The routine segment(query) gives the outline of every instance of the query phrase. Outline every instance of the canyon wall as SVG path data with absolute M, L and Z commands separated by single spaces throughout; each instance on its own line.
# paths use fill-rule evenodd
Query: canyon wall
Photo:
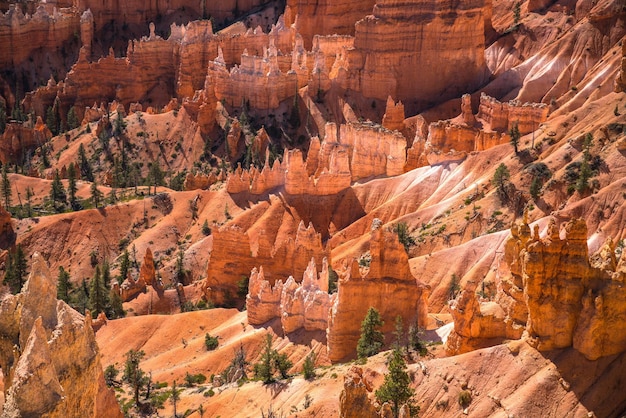
M 290 9 L 288 24 L 295 23 L 298 31 L 304 38 L 306 48 L 310 49 L 312 45 L 312 41 L 315 35 L 354 35 L 356 22 L 372 12 L 373 7 L 376 2 L 375 0 L 366 0 L 357 2 L 346 0 L 333 1 L 329 0 L 288 0 L 287 4 Z
M 403 317 L 404 326 L 426 324 L 428 288 L 418 283 L 410 272 L 406 251 L 399 241 L 396 233 L 374 226 L 370 235 L 369 250 L 371 257 L 369 268 L 361 269 L 356 260 L 341 273 L 338 285 L 338 293 L 330 312 L 327 333 L 328 354 L 330 361 L 343 361 L 356 355 L 357 342 L 360 336 L 360 326 L 369 308 L 374 307 L 379 311 L 384 322 L 382 331 L 389 334 L 394 328 L 396 316 Z
M 33 15 L 24 14 L 18 4 L 11 4 L 8 11 L 4 14 L 0 14 L 0 42 L 3 46 L 0 50 L 0 68 L 6 68 L 15 67 L 27 60 L 34 50 L 40 48 L 44 50 L 60 54 L 63 44 L 74 37 L 79 32 L 81 27 L 80 22 L 81 14 L 74 9 L 64 8 L 51 10 L 40 4 Z
M 265 279 L 262 267 L 254 268 L 250 276 L 249 289 L 246 299 L 246 307 L 249 323 L 255 325 L 261 325 L 275 318 L 280 318 L 284 333 L 290 333 L 302 328 L 308 331 L 326 331 L 329 311 L 336 295 L 329 295 L 328 290 L 329 279 L 328 272 L 328 264 L 325 258 L 322 263 L 322 271 L 318 274 L 315 261 L 313 258 L 304 273 L 301 283 L 297 283 L 291 275 L 285 282 L 277 280 L 273 286 Z
M 385 101 L 390 94 L 395 100 L 401 100 L 410 113 L 415 113 L 431 105 L 476 89 L 486 80 L 484 52 L 485 46 L 483 0 L 464 0 L 454 3 L 439 0 L 426 2 L 416 0 L 400 2 L 396 0 L 381 0 L 373 7 L 373 13 L 356 23 L 354 48 L 348 51 L 344 65 L 347 75 L 341 82 L 342 87 L 360 92 L 364 96 Z
M 20 294 L 5 297 L 0 306 L 0 364 L 4 377 L 5 402 L 2 413 L 3 417 L 47 416 L 52 417 L 75 416 L 99 416 L 118 417 L 122 415 L 112 390 L 106 387 L 100 358 L 89 313 L 84 317 L 62 301 L 56 300 L 56 281 L 48 269 L 45 262 L 38 254 L 34 254 L 29 277 Z
M 16 164 L 24 160 L 26 153 L 35 149 L 48 141 L 53 136 L 48 128 L 43 122 L 41 117 L 37 117 L 36 123 L 33 127 L 29 127 L 25 124 L 14 122 L 8 123 L 4 132 L 0 137 L 0 161 L 3 163 L 9 163 Z
M 251 239 L 248 233 L 236 226 L 225 226 L 213 232 L 213 247 L 207 269 L 207 277 L 203 285 L 203 290 L 207 299 L 218 305 L 234 304 L 240 291 L 238 283 L 244 278 L 249 278 L 251 270 L 257 266 L 263 266 L 265 272 L 263 276 L 272 286 L 276 280 L 291 276 L 301 277 L 312 258 L 318 260 L 316 268 L 321 269 L 322 260 L 328 256 L 328 251 L 321 243 L 321 235 L 316 232 L 312 225 L 306 226 L 301 221 L 294 239 L 290 238 L 284 242 L 271 243 L 263 232 Z
M 572 347 L 591 360 L 626 351 L 626 295 L 623 291 L 626 274 L 626 258 L 622 252 L 619 261 L 615 255 L 615 246 L 610 240 L 590 260 L 587 244 L 587 228 L 584 220 L 576 219 L 569 222 L 564 226 L 565 239 L 560 239 L 561 231 L 553 218 L 543 239 L 539 237 L 538 227 L 531 233 L 528 224 L 515 226 L 505 248 L 504 260 L 510 273 L 504 276 L 495 301 L 477 301 L 472 289 L 468 289 L 452 306 L 455 329 L 446 346 L 450 352 L 463 352 L 505 338 L 520 338 L 522 324 L 527 332 L 529 342 L 542 351 Z M 484 312 L 491 312 L 490 318 Z
M 523 135 L 532 132 L 538 129 L 540 124 L 547 120 L 549 109 L 548 105 L 541 103 L 524 103 L 514 100 L 504 103 L 497 100 L 482 93 L 480 99 L 479 112 L 477 117 L 485 121 L 493 131 L 503 132 L 508 131 L 517 123 L 519 131 Z
M 277 187 L 283 186 L 286 193 L 292 195 L 304 195 L 321 196 L 334 195 L 349 187 L 352 181 L 373 176 L 395 176 L 403 173 L 406 162 L 406 140 L 398 131 L 390 131 L 376 124 L 343 124 L 338 127 L 333 123 L 326 123 L 324 141 L 320 143 L 317 137 L 312 138 L 306 162 L 301 151 L 297 149 L 285 151 L 282 164 L 276 161 L 270 166 L 267 154 L 264 166 L 260 171 L 254 167 L 249 170 L 243 170 L 239 167 L 228 177 L 227 190 L 231 193 L 247 192 L 258 195 L 265 193 Z

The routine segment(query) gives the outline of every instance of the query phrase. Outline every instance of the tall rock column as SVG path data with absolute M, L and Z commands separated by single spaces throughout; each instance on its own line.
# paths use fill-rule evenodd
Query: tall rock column
M 529 313 L 527 328 L 529 335 L 537 340 L 537 348 L 543 351 L 571 346 L 575 326 L 582 307 L 582 297 L 584 290 L 584 282 L 591 274 L 586 241 L 587 229 L 584 220 L 578 219 L 567 224 L 565 241 L 559 238 L 558 226 L 552 220 L 548 230 L 548 237 L 540 241 L 536 233 L 522 253 L 524 291 Z
M 391 332 L 394 328 L 396 316 L 401 316 L 406 327 L 417 322 L 418 326 L 425 323 L 427 309 L 419 306 L 426 299 L 421 296 L 428 292 L 427 287 L 419 284 L 410 272 L 407 254 L 394 231 L 383 230 L 380 226 L 374 226 L 370 238 L 370 249 L 371 259 L 369 271 L 361 273 L 358 263 L 354 261 L 346 276 L 340 279 L 338 286 L 338 295 L 330 310 L 327 333 L 329 360 L 334 361 L 342 361 L 356 355 L 356 347 L 360 334 L 360 325 L 370 307 L 374 307 L 379 311 L 384 322 L 383 332 Z

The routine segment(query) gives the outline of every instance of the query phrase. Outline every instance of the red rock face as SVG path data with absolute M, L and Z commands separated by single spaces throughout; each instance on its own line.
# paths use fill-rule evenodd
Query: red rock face
M 385 100 L 390 95 L 396 100 L 401 100 L 411 113 L 415 113 L 429 104 L 447 99 L 475 89 L 485 80 L 484 46 L 485 42 L 483 6 L 483 1 L 465 0 L 454 6 L 443 1 L 425 2 L 415 0 L 408 2 L 385 0 L 377 3 L 372 14 L 356 23 L 354 49 L 349 51 L 347 59 L 347 69 L 350 74 L 345 87 L 361 92 L 363 96 Z M 463 67 L 462 73 L 455 70 Z M 456 30 L 447 30 L 453 26 Z
M 5 402 L 3 406 L 3 416 L 61 416 L 67 414 L 74 416 L 95 416 L 122 417 L 121 412 L 112 391 L 105 385 L 100 357 L 89 313 L 84 317 L 63 302 L 56 300 L 56 283 L 45 262 L 38 254 L 34 254 L 31 272 L 22 292 L 5 300 L 0 308 L 0 364 L 4 373 Z
M 4 134 L 0 136 L 0 160 L 4 163 L 18 163 L 23 157 L 23 153 L 36 148 L 52 137 L 52 133 L 43 122 L 39 116 L 33 129 L 19 123 L 9 123 L 6 128 Z
M 356 357 L 356 348 L 360 333 L 360 326 L 369 308 L 374 307 L 379 311 L 384 322 L 383 332 L 391 332 L 394 328 L 396 316 L 402 316 L 404 324 L 425 324 L 427 319 L 427 305 L 428 289 L 417 282 L 410 272 L 407 255 L 394 232 L 377 229 L 371 231 L 370 244 L 371 263 L 368 271 L 361 275 L 358 263 L 354 261 L 344 277 L 339 280 L 338 295 L 331 309 L 327 334 L 329 359 L 334 362 Z
M 376 2 L 375 0 L 366 0 L 357 2 L 346 0 L 333 1 L 329 0 L 317 0 L 313 1 L 301 0 L 288 0 L 287 4 L 291 10 L 292 17 L 297 19 L 298 32 L 303 36 L 306 48 L 310 49 L 314 35 L 331 35 L 335 34 L 346 35 L 353 35 L 355 30 L 354 25 L 356 22 L 372 12 L 373 7 Z M 288 25 L 294 21 L 288 21 Z
M 295 239 L 290 239 L 285 242 L 272 243 L 264 230 L 252 237 L 236 226 L 225 226 L 213 232 L 213 249 L 207 270 L 207 277 L 204 287 L 207 298 L 217 304 L 231 304 L 238 299 L 238 282 L 250 276 L 250 272 L 254 267 L 263 266 L 264 270 L 264 278 L 272 285 L 278 280 L 284 280 L 290 276 L 301 278 L 311 259 L 314 257 L 320 270 L 322 261 L 327 255 L 327 251 L 322 245 L 320 234 L 316 233 L 312 225 L 306 226 L 301 222 L 297 230 Z
M 620 320 L 626 316 L 626 297 L 623 291 L 624 273 L 619 267 L 624 264 L 623 258 L 616 264 L 613 245 L 610 241 L 593 257 L 594 265 L 590 264 L 586 240 L 587 230 L 585 221 L 578 219 L 569 222 L 565 227 L 566 239 L 560 239 L 558 225 L 553 221 L 549 224 L 547 237 L 540 239 L 537 231 L 531 238 L 529 226 L 525 224 L 512 228 L 513 236 L 506 242 L 504 260 L 508 265 L 510 276 L 502 279 L 501 292 L 494 302 L 478 302 L 471 288 L 452 304 L 452 313 L 455 320 L 455 330 L 447 342 L 448 351 L 455 353 L 469 351 L 478 347 L 495 344 L 505 338 L 521 338 L 521 327 L 524 323 L 529 341 L 541 351 L 573 347 L 590 360 L 623 352 L 626 348 L 626 325 Z

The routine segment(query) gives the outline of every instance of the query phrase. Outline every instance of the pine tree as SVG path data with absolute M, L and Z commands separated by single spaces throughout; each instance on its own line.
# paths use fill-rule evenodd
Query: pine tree
M 95 208 L 98 208 L 104 197 L 104 194 L 98 188 L 97 182 L 94 180 L 91 185 L 90 192 L 91 190 L 91 199 L 93 204 Z
M 94 181 L 94 177 L 90 162 L 87 158 L 85 150 L 82 142 L 79 147 L 79 165 L 81 177 L 85 180 L 92 182 Z
M 20 244 L 19 243 L 14 251 L 9 251 L 6 262 L 5 275 L 3 282 L 4 284 L 8 285 L 12 294 L 16 294 L 20 292 L 24 284 L 27 271 L 27 264 L 25 255 Z
M 109 318 L 112 319 L 120 318 L 124 317 L 126 313 L 123 308 L 123 303 L 121 298 L 119 294 L 115 290 L 111 290 L 109 297 L 110 301 Z
M 70 302 L 70 296 L 72 289 L 72 285 L 70 281 L 70 276 L 68 272 L 60 265 L 59 270 L 57 286 L 57 299 L 63 300 L 65 302 L 69 304 Z
M 274 381 L 273 377 L 272 362 L 272 335 L 268 333 L 266 336 L 266 341 L 264 350 L 261 357 L 261 362 L 254 364 L 254 371 L 256 378 L 262 379 L 265 384 L 270 383 Z
M 58 135 L 59 131 L 59 127 L 58 118 L 55 111 L 54 106 L 53 108 L 52 106 L 47 108 L 46 113 L 46 124 L 54 136 Z
M 27 187 L 26 190 L 26 204 L 27 216 L 30 217 L 32 216 L 32 198 L 34 195 L 33 189 L 31 187 Z
M 59 212 L 62 211 L 66 202 L 66 193 L 58 172 L 56 169 L 50 192 L 50 198 L 53 203 L 54 209 Z
M 303 374 L 304 378 L 308 380 L 311 379 L 315 378 L 316 375 L 315 370 L 315 360 L 316 356 L 314 352 L 312 350 L 307 356 L 304 361 L 303 364 Z
M 521 136 L 518 125 L 518 121 L 512 123 L 512 125 L 509 131 L 510 139 L 511 144 L 513 145 L 515 154 L 518 154 L 518 147 Z
M 502 202 L 508 201 L 507 186 L 508 182 L 510 178 L 510 173 L 507 167 L 504 163 L 501 163 L 496 169 L 492 180 L 492 184 L 497 188 L 497 192 Z
M 395 347 L 388 360 L 388 365 L 389 373 L 385 375 L 384 381 L 380 388 L 376 390 L 375 395 L 380 404 L 387 402 L 391 404 L 392 411 L 395 418 L 399 417 L 399 412 L 402 405 L 407 404 L 411 411 L 411 416 L 416 416 L 419 409 L 414 400 L 415 392 L 410 386 L 410 378 L 406 370 L 407 368 L 401 352 L 400 347 Z
M 361 335 L 357 344 L 357 354 L 359 358 L 365 358 L 379 353 L 383 346 L 384 342 L 384 336 L 380 329 L 384 323 L 381 318 L 379 311 L 372 307 L 370 307 L 361 325 Z
M 154 192 L 156 195 L 157 186 L 162 186 L 163 184 L 164 175 L 160 167 L 160 165 L 157 158 L 157 160 L 151 164 L 148 176 L 148 184 L 149 188 L 152 184 L 154 187 Z M 150 191 L 147 192 L 150 194 Z
M 117 276 L 117 280 L 120 285 L 124 282 L 123 281 L 127 278 L 130 265 L 129 253 L 127 249 L 125 249 L 122 255 L 122 258 L 120 262 L 120 266 L 119 275 Z
M 87 280 L 83 279 L 80 286 L 77 290 L 75 303 L 74 303 L 73 307 L 81 313 L 85 314 L 86 310 L 89 306 L 89 286 Z
M 6 108 L 4 104 L 4 102 L 0 102 L 0 135 L 3 134 L 6 128 L 6 123 L 7 117 Z
M 79 126 L 79 122 L 76 114 L 74 106 L 72 106 L 68 112 L 67 115 L 67 123 L 69 130 L 73 130 Z
M 184 252 L 182 248 L 182 246 L 179 250 L 176 262 L 176 268 L 175 279 L 176 283 L 185 284 L 186 272 L 184 268 Z
M 76 167 L 74 163 L 70 163 L 67 171 L 68 177 L 68 188 L 67 190 L 69 199 L 69 203 L 73 211 L 80 209 L 80 205 L 77 199 L 76 195 L 77 191 L 76 176 L 77 175 L 76 171 Z
M 106 312 L 109 305 L 109 292 L 104 284 L 100 267 L 98 265 L 96 268 L 94 277 L 91 279 L 89 291 L 89 306 L 93 317 L 95 318 L 101 312 Z
M 129 350 L 126 354 L 126 362 L 123 376 L 123 380 L 131 386 L 133 390 L 133 397 L 136 406 L 139 406 L 139 392 L 148 384 L 148 379 L 143 370 L 139 366 L 142 359 L 145 355 L 144 351 Z
M 4 201 L 4 206 L 7 211 L 9 211 L 11 205 L 12 195 L 11 183 L 8 177 L 7 168 L 7 164 L 2 165 L 2 172 L 1 176 L 0 189 L 1 194 Z
M 172 402 L 173 408 L 173 413 L 174 417 L 177 417 L 177 412 L 176 408 L 177 404 L 177 401 L 180 400 L 180 394 L 183 390 L 177 387 L 177 385 L 176 380 L 174 380 L 172 386 L 171 390 L 169 391 L 170 397 L 170 401 Z
M 537 200 L 540 194 L 542 185 L 541 183 L 541 179 L 539 177 L 535 176 L 532 181 L 530 187 L 529 191 L 531 196 L 534 200 Z
M 102 271 L 102 280 L 104 285 L 107 290 L 111 290 L 111 281 L 110 266 L 107 260 L 106 259 L 103 261 L 101 273 Z

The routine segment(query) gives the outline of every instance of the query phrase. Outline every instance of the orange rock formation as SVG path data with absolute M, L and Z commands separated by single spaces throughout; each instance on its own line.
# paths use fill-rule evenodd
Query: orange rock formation
M 626 327 L 617 319 L 626 316 L 626 299 L 621 289 L 624 276 L 620 269 L 624 262 L 616 262 L 612 243 L 608 243 L 593 257 L 595 265 L 590 264 L 587 243 L 587 228 L 584 220 L 578 219 L 570 221 L 565 227 L 566 238 L 561 240 L 558 226 L 552 218 L 545 238 L 539 238 L 538 228 L 531 234 L 527 224 L 515 227 L 512 238 L 505 244 L 505 261 L 509 266 L 511 277 L 503 279 L 501 287 L 502 292 L 495 301 L 478 303 L 472 289 L 468 289 L 451 307 L 455 321 L 455 332 L 448 341 L 448 350 L 455 352 L 462 352 L 503 338 L 519 338 L 521 332 L 520 325 L 527 319 L 525 326 L 530 342 L 541 351 L 573 347 L 587 358 L 592 360 L 626 351 Z
M 428 309 L 427 305 L 428 289 L 417 282 L 410 272 L 407 253 L 394 232 L 385 230 L 378 225 L 374 225 L 370 235 L 369 249 L 371 256 L 369 270 L 362 273 L 356 259 L 345 271 L 338 284 L 338 295 L 331 309 L 327 334 L 328 344 L 328 356 L 331 361 L 341 361 L 355 356 L 357 342 L 360 335 L 360 324 L 371 306 L 379 311 L 384 322 L 383 332 L 393 331 L 396 317 L 401 316 L 405 324 L 426 324 Z M 388 302 L 393 298 L 393 303 Z
M 105 385 L 102 366 L 89 315 L 84 317 L 63 302 L 56 300 L 56 284 L 43 259 L 35 253 L 29 277 L 21 293 L 4 299 L 0 308 L 0 363 L 4 376 L 5 401 L 2 415 L 7 417 L 40 416 L 60 417 L 69 415 L 78 416 L 83 415 L 121 417 L 121 412 L 112 391 Z
M 213 248 L 207 270 L 207 277 L 203 286 L 207 299 L 217 304 L 232 304 L 236 300 L 239 289 L 237 284 L 244 278 L 248 278 L 252 269 L 256 266 L 262 265 L 264 270 L 263 278 L 267 279 L 272 286 L 276 280 L 290 276 L 299 277 L 304 273 L 311 259 L 322 260 L 327 256 L 327 250 L 323 247 L 320 236 L 310 224 L 307 228 L 302 221 L 298 227 L 295 237 L 284 242 L 271 243 L 262 231 L 260 235 L 251 239 L 250 235 L 237 226 L 225 226 L 213 232 Z M 321 269 L 321 260 L 318 265 Z
M 482 93 L 480 99 L 480 103 L 478 117 L 482 119 L 489 124 L 492 130 L 501 132 L 510 130 L 513 125 L 517 123 L 519 131 L 522 135 L 532 132 L 538 129 L 540 124 L 546 121 L 549 112 L 549 108 L 546 104 L 540 103 L 522 103 L 518 101 L 510 101 L 507 103 L 503 103 Z
M 465 0 L 453 6 L 443 1 L 437 1 L 423 7 L 419 1 L 399 2 L 395 0 L 383 0 L 374 5 L 373 14 L 356 23 L 354 49 L 348 51 L 345 68 L 349 74 L 342 83 L 345 88 L 360 92 L 366 97 L 386 100 L 389 95 L 402 101 L 407 108 L 414 112 L 425 107 L 432 102 L 457 96 L 464 92 L 473 90 L 485 81 L 485 66 L 484 51 L 485 43 L 483 1 Z M 444 70 L 449 68 L 463 68 L 462 72 Z M 454 26 L 456 31 L 446 30 Z M 416 79 L 413 74 L 421 74 Z
M 298 284 L 291 276 L 284 282 L 278 279 L 273 286 L 264 278 L 263 268 L 253 269 L 250 278 L 249 290 L 246 299 L 248 322 L 254 325 L 261 325 L 274 318 L 280 318 L 284 333 L 290 333 L 302 328 L 308 331 L 320 330 L 326 331 L 329 312 L 335 296 L 328 294 L 328 262 L 324 259 L 321 273 L 317 274 L 315 261 L 311 260 L 303 275 L 302 281 Z

